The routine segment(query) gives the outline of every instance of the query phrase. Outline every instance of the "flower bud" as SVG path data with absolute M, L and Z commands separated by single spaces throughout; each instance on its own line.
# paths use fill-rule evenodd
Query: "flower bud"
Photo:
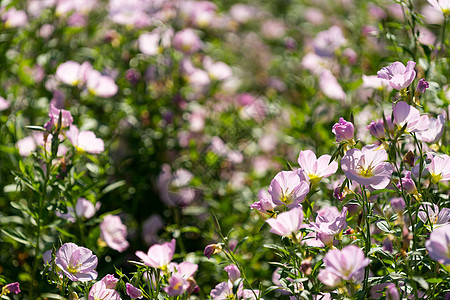
M 389 300 L 399 300 L 400 298 L 399 293 L 395 285 L 395 284 L 392 283 L 387 286 L 386 295 L 386 299 Z
M 390 200 L 392 208 L 396 213 L 401 214 L 404 212 L 406 205 L 404 199 L 400 197 L 396 197 L 398 198 L 393 198 Z
M 226 266 L 224 269 L 228 274 L 229 280 L 233 283 L 242 276 L 237 266 L 235 265 L 228 265 L 230 266 Z
M 209 260 L 211 256 L 211 255 L 216 254 L 222 251 L 222 246 L 218 244 L 209 244 L 211 245 L 207 245 L 204 250 L 204 254 Z
M 408 193 L 413 194 L 415 194 L 417 191 L 416 186 L 414 182 L 411 178 L 411 173 L 410 171 L 406 171 L 404 172 L 405 176 L 404 177 L 399 180 L 401 181 L 397 184 L 397 188 L 402 189 Z
M 380 139 L 384 139 L 385 138 L 385 134 L 383 120 L 380 120 L 376 121 L 371 121 L 371 122 L 367 127 L 367 128 L 372 136 L 373 135 L 376 138 Z
M 354 125 L 350 122 L 345 121 L 342 117 L 339 119 L 339 123 L 334 124 L 332 128 L 332 132 L 336 135 L 336 141 L 339 142 L 346 141 L 350 141 L 353 139 L 354 131 Z

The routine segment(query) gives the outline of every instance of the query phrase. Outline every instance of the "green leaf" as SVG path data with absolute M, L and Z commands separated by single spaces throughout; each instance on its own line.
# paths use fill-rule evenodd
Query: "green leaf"
M 31 244 L 27 239 L 27 238 L 24 234 L 13 229 L 1 229 L 1 233 L 2 232 L 9 237 L 14 240 L 22 244 L 27 245 L 31 245 Z
M 112 183 L 103 189 L 102 193 L 103 195 L 108 193 L 114 191 L 114 190 L 119 188 L 127 183 L 125 180 L 122 180 Z
M 392 231 L 388 228 L 390 227 L 388 223 L 385 221 L 380 221 L 376 223 L 376 226 L 381 230 L 385 232 L 392 233 Z
M 416 276 L 415 275 L 412 279 L 417 282 L 426 290 L 430 289 L 429 288 L 429 286 L 427 282 L 424 278 Z
M 250 238 L 248 237 L 246 237 L 242 239 L 236 246 L 233 252 L 236 253 L 239 247 L 248 239 Z

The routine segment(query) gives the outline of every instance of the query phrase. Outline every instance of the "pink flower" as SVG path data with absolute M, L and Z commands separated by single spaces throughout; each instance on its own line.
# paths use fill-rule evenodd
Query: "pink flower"
M 217 80 L 221 81 L 225 80 L 229 78 L 233 75 L 231 67 L 226 64 L 223 62 L 215 62 L 209 57 L 205 57 L 203 61 L 203 64 L 205 69 L 208 73 L 211 79 L 213 80 Z
M 325 256 L 323 260 L 325 266 L 325 270 L 333 274 L 339 278 L 343 280 L 351 280 L 360 281 L 364 271 L 364 269 L 370 262 L 369 258 L 365 258 L 363 251 L 358 247 L 353 245 L 345 246 L 342 250 L 330 250 Z
M 320 74 L 319 81 L 319 86 L 321 91 L 329 98 L 337 100 L 344 100 L 346 99 L 346 95 L 336 78 L 329 70 L 325 70 Z
M 3 287 L 2 295 L 3 294 L 12 293 L 17 294 L 21 292 L 20 287 L 18 282 L 14 282 L 14 283 L 7 284 L 7 285 Z
M 202 43 L 200 39 L 193 29 L 189 28 L 186 28 L 176 33 L 173 40 L 173 45 L 175 49 L 186 54 L 192 54 L 198 51 L 202 48 Z
M 76 218 L 75 213 L 79 217 L 88 219 L 94 216 L 96 209 L 93 203 L 90 201 L 84 198 L 78 198 L 75 209 L 75 211 L 74 211 L 73 207 L 67 207 L 67 213 L 63 214 L 56 212 L 57 216 L 65 219 L 72 223 L 76 222 Z
M 406 68 L 402 63 L 397 61 L 387 67 L 383 67 L 380 71 L 377 72 L 379 78 L 384 79 L 388 81 L 392 88 L 399 90 L 404 89 L 410 85 L 414 79 L 416 75 L 414 68 L 416 63 L 412 61 L 408 61 Z
M 408 193 L 413 194 L 417 192 L 416 186 L 414 181 L 412 180 L 410 171 L 404 171 L 404 177 L 402 177 L 397 185 L 397 188 L 401 190 L 403 186 L 403 190 Z
M 107 274 L 100 280 L 103 282 L 104 282 L 107 289 L 115 289 L 116 286 L 119 279 L 115 278 L 113 274 Z
M 450 179 L 450 158 L 448 155 L 442 154 L 444 155 L 435 155 L 431 160 L 431 162 L 426 168 L 430 174 L 432 183 L 437 183 L 440 181 L 449 181 Z
M 449 15 L 450 13 L 450 1 L 446 0 L 427 0 L 431 7 L 432 7 L 437 10 L 442 12 L 445 15 Z
M 216 254 L 222 251 L 222 246 L 219 244 L 210 244 L 206 246 L 204 250 L 204 254 L 209 260 L 211 256 L 212 255 Z
M 387 81 L 378 77 L 377 75 L 369 75 L 371 76 L 362 75 L 363 84 L 362 85 L 363 88 L 370 88 L 380 90 L 386 89 L 387 90 L 392 90 Z
M 145 265 L 149 266 L 154 268 L 165 269 L 172 259 L 175 251 L 175 243 L 177 242 L 173 238 L 172 241 L 161 244 L 156 244 L 150 247 L 147 254 L 141 251 L 137 251 L 135 254 L 141 259 L 142 259 Z
M 387 162 L 385 162 L 388 158 L 386 151 L 383 149 L 377 149 L 380 147 L 376 145 L 367 145 L 362 148 L 362 150 L 356 149 L 349 149 L 341 160 L 341 167 L 347 178 L 363 185 L 369 186 L 375 189 L 384 189 L 390 182 L 390 178 L 394 169 L 391 164 Z
M 324 284 L 331 287 L 335 287 L 341 284 L 343 282 L 342 281 L 341 277 L 335 274 L 329 270 L 327 269 L 321 269 L 319 272 L 318 279 Z
M 262 189 L 258 192 L 258 198 L 259 200 L 251 205 L 251 209 L 255 209 L 264 214 L 270 214 L 274 212 L 275 206 L 271 199 L 271 197 L 266 190 Z
M 129 297 L 133 299 L 139 299 L 143 298 L 142 291 L 139 289 L 135 287 L 129 283 L 126 283 L 126 292 Z
M 309 178 L 310 182 L 314 184 L 319 182 L 323 177 L 328 177 L 336 173 L 338 168 L 338 164 L 335 160 L 330 163 L 331 155 L 323 155 L 317 159 L 315 153 L 309 149 L 304 151 L 300 151 L 298 162 L 303 171 Z
M 139 37 L 138 41 L 139 47 L 139 49 L 143 54 L 153 56 L 153 55 L 157 55 L 159 52 L 160 34 L 158 30 L 154 30 L 151 32 L 142 33 Z
M 107 288 L 106 283 L 102 280 L 93 285 L 89 291 L 88 300 L 121 300 L 120 296 L 117 291 L 113 289 Z
M 27 14 L 22 10 L 16 10 L 13 6 L 6 11 L 7 12 L 2 12 L 1 18 L 4 23 L 5 21 L 5 27 L 8 28 L 12 28 L 21 27 L 25 25 L 27 23 L 28 19 Z
M 309 185 L 306 181 L 301 179 L 300 175 L 296 172 L 292 171 L 280 171 L 274 178 L 271 182 L 270 186 L 268 191 L 272 198 L 273 203 L 277 205 L 285 205 L 290 208 L 298 206 L 303 200 L 309 191 Z
M 2 97 L 0 95 L 0 111 L 3 111 L 9 108 L 11 104 L 11 103 Z
M 389 300 L 400 300 L 400 296 L 398 291 L 395 285 L 396 284 L 391 283 L 389 284 L 388 285 L 386 291 L 386 299 Z
M 235 297 L 233 291 L 233 284 L 229 281 L 225 282 L 223 282 L 216 285 L 214 289 L 212 289 L 210 293 L 210 297 L 215 300 L 217 300 L 234 299 Z
M 333 55 L 335 50 L 347 43 L 347 41 L 343 35 L 342 31 L 340 27 L 335 25 L 324 31 L 318 33 L 314 41 L 314 45 L 315 51 L 319 56 L 329 56 Z
M 80 65 L 80 64 L 74 61 L 68 61 L 59 65 L 56 72 L 56 77 L 62 82 L 69 85 L 76 86 L 79 84 L 84 84 L 87 78 L 87 74 L 93 69 L 89 62 L 86 62 Z
M 393 198 L 390 200 L 392 209 L 398 214 L 403 214 L 404 210 L 405 210 L 406 204 L 403 198 L 401 197 L 395 197 L 397 198 Z
M 66 135 L 69 140 L 76 149 L 81 152 L 85 152 L 93 154 L 98 154 L 104 151 L 104 143 L 102 139 L 96 137 L 92 131 L 81 131 L 73 124 L 66 133 Z
M 87 79 L 87 87 L 90 93 L 96 96 L 104 98 L 108 98 L 114 95 L 118 92 L 118 87 L 115 83 L 113 79 L 108 76 L 104 76 L 100 74 L 101 73 L 95 70 L 89 72 Z
M 228 274 L 229 280 L 233 283 L 238 279 L 242 276 L 241 275 L 240 271 L 236 265 L 229 265 L 224 268 L 224 269 Z
M 127 232 L 127 228 L 122 222 L 119 216 L 107 215 L 104 219 L 100 225 L 101 237 L 106 243 L 109 247 L 120 252 L 122 252 L 128 248 L 130 243 L 126 240 Z
M 345 119 L 341 117 L 339 120 L 339 123 L 334 124 L 332 128 L 332 132 L 336 135 L 336 141 L 338 142 L 349 141 L 353 140 L 354 132 L 354 125 L 350 122 L 345 121 Z
M 286 212 L 279 214 L 276 219 L 272 218 L 265 221 L 270 225 L 271 229 L 270 232 L 282 236 L 289 237 L 296 240 L 298 233 L 302 226 L 303 222 L 303 213 L 301 205 L 300 207 L 294 208 Z
M 189 205 L 195 200 L 196 194 L 195 190 L 191 187 L 189 185 L 193 177 L 192 173 L 184 169 L 179 169 L 173 172 L 172 171 L 169 165 L 165 164 L 162 167 L 162 171 L 159 175 L 157 181 L 157 185 L 161 199 L 166 205 L 171 206 L 176 206 L 176 205 L 184 207 Z
M 31 155 L 31 153 L 35 151 L 37 147 L 37 144 L 34 137 L 32 136 L 28 136 L 24 138 L 17 141 L 16 144 L 17 149 L 18 147 L 19 153 L 20 155 L 24 157 Z
M 341 214 L 336 207 L 332 206 L 330 207 L 326 207 L 319 210 L 315 222 L 310 225 L 313 230 L 317 232 L 317 237 L 326 245 L 330 247 L 332 246 L 334 238 L 340 234 L 347 225 L 346 220 L 347 211 L 347 207 L 343 208 Z
M 180 295 L 187 291 L 194 288 L 195 282 L 193 278 L 194 274 L 198 270 L 198 265 L 188 262 L 183 262 L 179 264 L 175 263 L 169 263 L 168 268 L 171 274 L 169 281 L 169 286 L 164 289 L 169 296 L 175 296 Z
M 430 238 L 426 241 L 425 245 L 427 249 L 429 256 L 440 263 L 446 265 L 450 265 L 450 224 L 446 225 L 436 229 L 431 233 Z
M 73 118 L 71 115 L 70 111 L 56 108 L 53 104 L 50 104 L 49 116 L 53 122 L 54 126 L 58 126 L 59 120 L 59 115 L 61 114 L 62 119 L 61 120 L 61 126 L 62 128 L 66 128 L 70 126 L 73 122 Z
M 423 223 L 424 223 L 426 227 L 430 229 L 428 224 L 432 224 L 434 228 L 442 227 L 450 222 L 450 209 L 445 207 L 440 210 L 436 204 L 422 204 L 420 209 L 418 213 L 418 216 Z
M 72 281 L 80 281 L 85 282 L 90 281 L 96 279 L 98 275 L 95 269 L 98 263 L 97 257 L 93 254 L 91 250 L 83 247 L 80 247 L 73 243 L 64 243 L 61 247 L 56 254 L 55 263 L 63 273 L 65 275 Z
M 424 115 L 420 116 L 420 112 L 415 108 L 409 105 L 405 101 L 400 101 L 394 106 L 393 111 L 394 118 L 393 123 L 402 128 L 406 124 L 407 124 L 405 132 L 414 132 L 423 131 L 429 128 L 428 127 L 430 122 L 428 116 Z
M 418 139 L 428 143 L 437 143 L 441 138 L 444 131 L 445 120 L 445 116 L 444 115 L 440 115 L 436 118 L 429 118 L 429 125 L 427 129 L 418 133 L 417 135 Z
M 381 119 L 377 121 L 371 121 L 371 122 L 367 127 L 371 135 L 378 139 L 384 139 L 385 137 L 384 121 Z

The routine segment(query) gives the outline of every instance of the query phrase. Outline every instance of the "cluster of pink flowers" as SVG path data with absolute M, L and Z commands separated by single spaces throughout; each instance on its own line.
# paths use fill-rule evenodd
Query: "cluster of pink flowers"
M 68 61 L 58 66 L 56 73 L 56 77 L 62 82 L 69 85 L 82 87 L 85 84 L 89 92 L 94 95 L 104 98 L 108 98 L 116 94 L 119 88 L 111 77 L 103 75 L 98 71 L 93 69 L 91 64 L 87 62 L 80 64 L 74 61 Z

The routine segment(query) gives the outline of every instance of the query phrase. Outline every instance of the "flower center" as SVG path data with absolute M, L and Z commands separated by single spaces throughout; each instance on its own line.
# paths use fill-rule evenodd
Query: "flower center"
M 283 192 L 282 193 L 281 199 L 280 199 L 283 203 L 288 204 L 292 202 L 292 200 L 293 196 L 291 191 L 289 194 L 289 188 L 288 188 Z
M 78 270 L 81 265 L 82 264 L 78 264 L 74 266 L 75 265 L 69 264 L 67 268 L 67 271 L 72 274 L 74 275 L 78 273 L 79 270 Z
M 374 168 L 370 165 L 369 167 L 365 168 L 363 166 L 359 165 L 358 168 L 358 173 L 363 177 L 369 178 L 374 176 L 373 169 Z

